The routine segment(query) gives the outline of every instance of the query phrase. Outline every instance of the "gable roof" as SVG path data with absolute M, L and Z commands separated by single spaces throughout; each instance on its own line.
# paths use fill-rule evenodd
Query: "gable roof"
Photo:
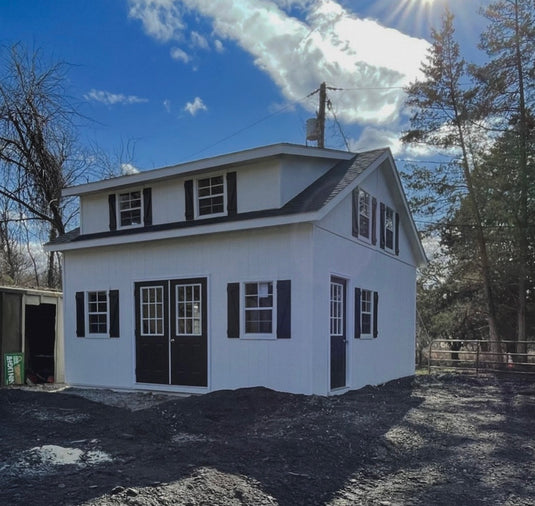
M 219 167 L 214 161 L 224 162 L 225 166 L 239 164 L 286 154 L 301 156 L 316 156 L 319 152 L 321 157 L 333 159 L 334 165 L 324 174 L 280 208 L 276 208 L 240 213 L 233 216 L 223 216 L 190 221 L 180 221 L 129 229 L 124 229 L 80 235 L 80 228 L 73 230 L 45 245 L 48 250 L 64 250 L 131 242 L 135 242 L 203 234 L 304 222 L 313 222 L 322 219 L 325 215 L 357 186 L 362 178 L 386 162 L 399 195 L 403 213 L 410 224 L 409 238 L 419 264 L 426 262 L 425 253 L 419 239 L 418 233 L 407 204 L 405 196 L 390 150 L 386 148 L 373 150 L 356 154 L 344 152 L 284 144 L 280 144 L 200 161 L 196 166 L 203 170 Z M 123 186 L 142 182 L 139 177 L 132 181 L 132 175 L 65 189 L 63 195 L 79 195 Z M 192 173 L 190 163 L 142 173 L 144 183 L 179 175 L 186 175 Z M 247 226 L 242 225 L 247 220 Z

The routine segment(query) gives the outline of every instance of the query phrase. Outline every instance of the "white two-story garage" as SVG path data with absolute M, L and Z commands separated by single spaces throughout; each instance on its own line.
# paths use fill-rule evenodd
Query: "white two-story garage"
M 278 144 L 67 188 L 63 195 L 80 197 L 80 227 L 46 246 L 49 250 L 62 251 L 64 264 L 65 377 L 68 384 L 133 389 L 155 389 L 197 393 L 254 386 L 263 386 L 286 392 L 327 395 L 410 375 L 414 373 L 416 269 L 426 259 L 406 202 L 394 161 L 388 149 L 354 153 L 285 144 Z

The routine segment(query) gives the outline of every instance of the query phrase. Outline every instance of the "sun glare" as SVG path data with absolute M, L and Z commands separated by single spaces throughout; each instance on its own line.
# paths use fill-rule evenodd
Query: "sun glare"
M 415 36 L 426 38 L 428 37 L 432 26 L 436 26 L 440 20 L 441 15 L 452 0 L 376 0 L 374 9 L 377 13 L 379 18 L 384 18 L 387 25 L 396 27 Z M 459 1 L 467 2 L 465 0 L 454 0 Z

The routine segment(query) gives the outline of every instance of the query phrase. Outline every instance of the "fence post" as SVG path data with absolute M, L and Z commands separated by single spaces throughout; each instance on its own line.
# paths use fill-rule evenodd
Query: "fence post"
M 480 343 L 478 340 L 476 350 L 476 376 L 478 376 L 479 370 L 479 361 L 480 347 Z
M 433 340 L 431 340 L 429 345 L 428 360 L 428 374 L 432 373 L 431 372 L 431 352 L 432 348 Z

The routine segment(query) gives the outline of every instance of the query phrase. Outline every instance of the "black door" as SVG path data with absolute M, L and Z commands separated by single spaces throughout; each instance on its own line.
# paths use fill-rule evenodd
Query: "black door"
M 205 278 L 143 282 L 135 283 L 136 328 L 136 382 L 196 386 L 207 386 L 207 286 Z
M 339 388 L 346 386 L 346 286 L 346 282 L 343 278 L 331 277 L 330 288 L 330 341 L 331 363 L 331 389 Z
M 171 297 L 172 301 L 171 314 L 171 385 L 207 386 L 207 313 L 206 309 L 207 291 L 205 277 L 196 279 L 178 280 L 171 281 Z
M 135 283 L 136 357 L 136 381 L 143 383 L 169 384 L 169 299 L 168 295 L 169 289 L 168 281 L 152 281 L 152 282 Z

